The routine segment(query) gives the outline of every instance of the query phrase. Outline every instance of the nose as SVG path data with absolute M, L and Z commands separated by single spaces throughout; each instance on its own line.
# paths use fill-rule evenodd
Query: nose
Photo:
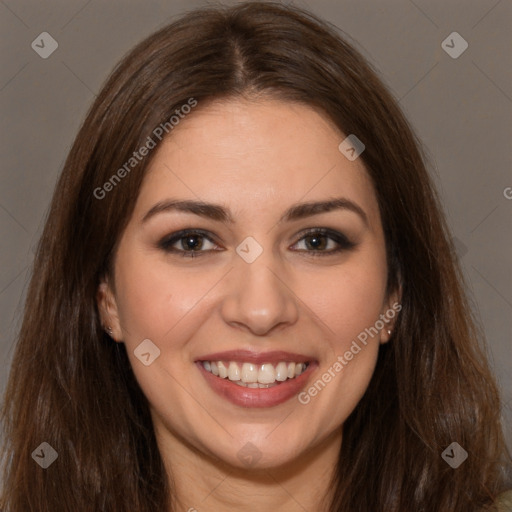
M 268 336 L 273 332 L 296 323 L 298 318 L 298 300 L 289 286 L 286 282 L 286 275 L 284 271 L 273 264 L 270 257 L 264 257 L 265 253 L 250 265 L 241 259 L 235 263 L 235 268 L 229 274 L 225 297 L 222 304 L 221 313 L 225 322 L 232 326 L 244 329 L 257 336 Z

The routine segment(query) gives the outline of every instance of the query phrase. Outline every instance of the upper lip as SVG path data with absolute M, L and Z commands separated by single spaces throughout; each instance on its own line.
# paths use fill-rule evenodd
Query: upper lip
M 302 363 L 314 361 L 313 357 L 303 355 L 284 351 L 257 352 L 248 350 L 243 350 L 235 350 L 213 353 L 202 356 L 196 359 L 196 361 L 223 361 L 246 362 L 250 362 L 256 364 L 272 363 L 273 364 L 284 361 Z

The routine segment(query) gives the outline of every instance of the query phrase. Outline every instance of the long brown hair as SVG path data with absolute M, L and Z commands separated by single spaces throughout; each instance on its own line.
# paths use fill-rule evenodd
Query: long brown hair
M 118 181 L 109 181 L 137 150 L 192 97 L 201 105 L 215 99 L 264 94 L 286 101 L 297 101 L 314 107 L 329 117 L 344 134 L 355 134 L 367 147 L 361 156 L 375 188 L 385 232 L 389 266 L 388 291 L 402 287 L 402 306 L 391 341 L 380 348 L 378 363 L 367 392 L 343 426 L 343 441 L 333 485 L 332 512 L 481 511 L 506 487 L 509 458 L 502 435 L 499 396 L 463 291 L 463 279 L 419 142 L 393 99 L 364 58 L 329 25 L 301 9 L 272 3 L 245 3 L 230 7 L 211 7 L 191 12 L 144 40 L 121 61 L 105 84 L 84 121 L 58 180 L 37 252 L 3 407 L 5 476 L 0 506 L 9 512 L 74 510 L 155 512 L 172 508 L 172 487 L 157 447 L 147 401 L 134 378 L 123 343 L 114 343 L 102 329 L 95 300 L 99 279 L 111 271 L 112 254 L 131 213 L 154 149 Z M 470 454 L 456 471 L 440 455 L 455 440 Z M 44 470 L 31 457 L 43 441 L 55 448 L 59 458 Z M 93 193 L 103 187 L 108 193 Z

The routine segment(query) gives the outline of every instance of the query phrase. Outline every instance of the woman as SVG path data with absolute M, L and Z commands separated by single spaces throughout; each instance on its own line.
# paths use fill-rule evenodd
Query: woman
M 75 141 L 57 185 L 37 255 L 5 401 L 6 464 L 2 506 L 7 511 L 304 510 L 327 511 L 494 511 L 510 485 L 510 459 L 501 434 L 499 398 L 463 293 L 462 279 L 444 219 L 417 141 L 396 103 L 362 57 L 326 24 L 300 9 L 273 4 L 249 3 L 194 11 L 143 41 L 118 65 L 93 105 Z

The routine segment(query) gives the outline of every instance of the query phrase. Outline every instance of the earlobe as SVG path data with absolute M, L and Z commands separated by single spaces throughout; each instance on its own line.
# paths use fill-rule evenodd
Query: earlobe
M 401 284 L 398 289 L 390 295 L 386 305 L 386 309 L 381 316 L 385 324 L 381 330 L 380 337 L 380 342 L 385 343 L 389 342 L 393 335 L 397 317 L 402 308 L 401 301 L 402 289 Z
M 382 344 L 389 342 L 390 338 L 391 339 L 393 332 L 392 327 L 387 327 L 381 331 L 380 342 Z
M 103 328 L 112 339 L 119 341 L 122 337 L 116 301 L 113 293 L 108 282 L 105 280 L 99 284 L 96 296 L 96 300 L 101 323 Z

